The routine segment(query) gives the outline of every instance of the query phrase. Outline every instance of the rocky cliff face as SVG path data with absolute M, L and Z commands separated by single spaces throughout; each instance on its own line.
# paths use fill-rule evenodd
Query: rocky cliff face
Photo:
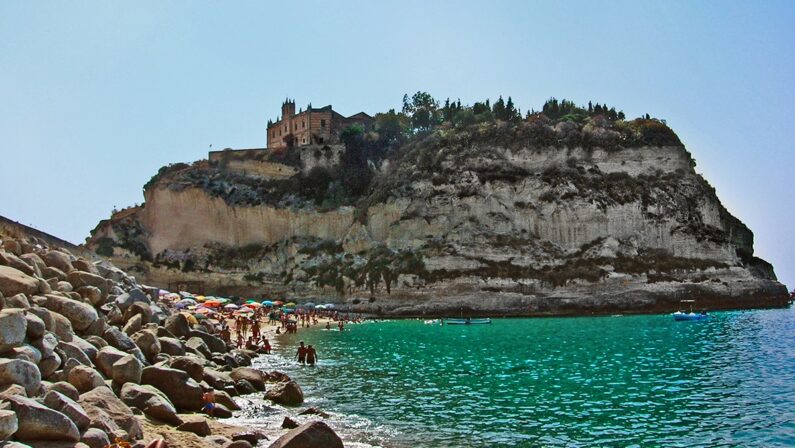
M 88 246 L 114 253 L 114 261 L 138 270 L 147 283 L 191 281 L 202 282 L 208 293 L 260 296 L 284 295 L 346 302 L 357 310 L 400 315 L 442 314 L 468 308 L 479 313 L 548 314 L 671 311 L 683 299 L 696 299 L 700 306 L 712 308 L 771 306 L 787 303 L 786 287 L 777 282 L 771 265 L 753 256 L 753 233 L 722 206 L 711 186 L 693 170 L 694 161 L 669 128 L 652 119 L 626 123 L 590 120 L 586 123 L 538 120 L 511 124 L 497 121 L 461 127 L 443 126 L 413 138 L 384 159 L 364 194 L 350 201 L 312 200 L 316 185 L 330 180 L 308 174 L 300 157 L 291 158 L 297 174 L 289 178 L 269 177 L 264 170 L 242 173 L 220 163 L 201 162 L 165 171 L 146 188 L 146 205 L 101 223 L 93 233 Z M 282 154 L 277 162 L 290 165 L 290 156 Z M 330 198 L 333 181 L 322 188 Z

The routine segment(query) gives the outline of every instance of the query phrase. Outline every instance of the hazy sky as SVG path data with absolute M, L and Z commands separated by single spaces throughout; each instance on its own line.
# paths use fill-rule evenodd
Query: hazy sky
M 212 1 L 61 2 L 0 0 L 0 214 L 78 243 L 114 208 L 143 202 L 142 186 L 163 164 L 204 158 L 211 143 L 214 149 L 265 146 L 265 122 L 277 116 L 284 97 L 295 97 L 299 106 L 332 104 L 343 114 L 399 108 L 403 94 L 425 89 L 438 98 L 459 98 L 464 102 L 510 95 L 521 109 L 539 108 L 549 96 L 606 102 L 634 117 L 646 113 L 666 119 L 698 161 L 697 169 L 713 184 L 726 207 L 755 231 L 756 254 L 773 263 L 781 280 L 795 288 L 795 239 L 790 233 L 795 216 L 790 173 L 795 169 L 795 2 L 705 1 L 430 2 L 224 2 Z

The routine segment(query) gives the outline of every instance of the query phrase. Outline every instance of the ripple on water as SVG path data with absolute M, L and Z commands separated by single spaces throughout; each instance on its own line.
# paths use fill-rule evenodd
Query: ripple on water
M 332 412 L 332 423 L 350 446 L 424 447 L 464 446 L 664 446 L 787 446 L 795 444 L 795 316 L 791 309 L 748 312 L 718 313 L 712 321 L 696 323 L 673 322 L 670 316 L 627 316 L 619 318 L 497 319 L 489 326 L 462 327 L 425 325 L 420 321 L 393 321 L 348 326 L 345 332 L 308 331 L 300 338 L 318 347 L 321 364 L 314 368 L 300 367 L 288 359 L 295 347 L 287 339 L 278 356 L 256 361 L 269 369 L 280 369 L 299 380 L 310 405 Z M 255 406 L 251 420 L 260 412 Z

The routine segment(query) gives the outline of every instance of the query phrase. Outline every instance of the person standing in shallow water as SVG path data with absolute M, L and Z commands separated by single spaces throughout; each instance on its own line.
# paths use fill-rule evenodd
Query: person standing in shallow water
M 316 350 L 311 344 L 307 346 L 306 359 L 307 364 L 313 366 L 316 364 L 317 360 L 317 355 Z
M 297 351 L 297 359 L 299 363 L 304 364 L 306 363 L 307 349 L 305 346 L 303 341 L 301 341 Z

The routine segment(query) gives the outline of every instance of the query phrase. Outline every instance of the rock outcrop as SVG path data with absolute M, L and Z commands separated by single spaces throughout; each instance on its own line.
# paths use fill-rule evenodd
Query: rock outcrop
M 696 298 L 702 308 L 740 308 L 782 306 L 789 298 L 785 286 L 777 282 L 771 265 L 753 255 L 753 233 L 721 204 L 713 188 L 694 169 L 694 160 L 673 132 L 661 121 L 650 119 L 626 121 L 598 116 L 551 120 L 541 115 L 514 124 L 493 119 L 471 125 L 440 125 L 373 159 L 366 188 L 347 196 L 338 189 L 347 182 L 343 165 L 316 177 L 301 174 L 285 179 L 266 179 L 236 171 L 217 161 L 204 161 L 163 170 L 145 187 L 145 205 L 124 211 L 99 224 L 88 244 L 114 254 L 112 260 L 138 268 L 148 283 L 196 282 L 209 292 L 221 295 L 284 295 L 300 300 L 320 296 L 336 296 L 335 301 L 355 312 L 413 316 L 443 314 L 465 310 L 482 314 L 542 315 L 672 311 L 682 299 Z

